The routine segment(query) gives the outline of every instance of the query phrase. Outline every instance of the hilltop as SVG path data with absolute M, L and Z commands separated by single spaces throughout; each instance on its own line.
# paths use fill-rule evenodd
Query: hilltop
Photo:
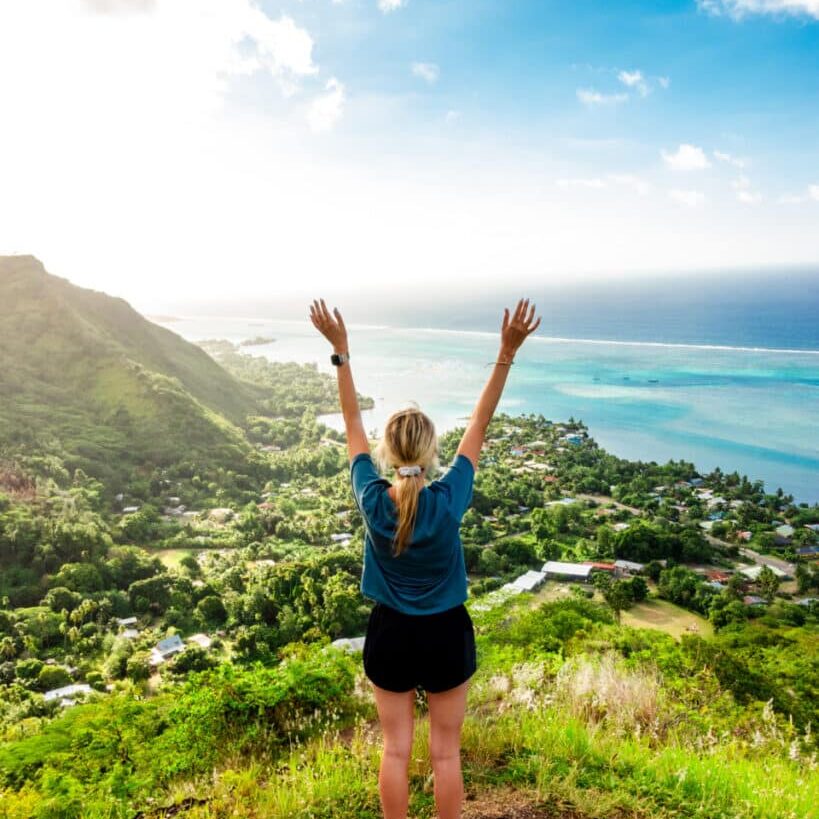
M 0 451 L 19 448 L 62 453 L 70 463 L 98 476 L 107 476 L 123 465 L 163 465 L 185 458 L 232 463 L 244 457 L 249 447 L 237 427 L 254 410 L 261 391 L 229 374 L 202 349 L 144 318 L 122 299 L 79 287 L 48 273 L 34 256 L 0 256 L 0 344 L 4 362 L 0 377 Z

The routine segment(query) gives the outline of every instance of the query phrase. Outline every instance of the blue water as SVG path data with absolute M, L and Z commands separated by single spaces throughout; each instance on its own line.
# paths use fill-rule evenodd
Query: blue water
M 664 463 L 670 459 L 691 461 L 703 473 L 716 467 L 761 481 L 770 493 L 780 487 L 798 502 L 819 503 L 819 276 L 801 278 L 797 288 L 766 280 L 755 290 L 749 285 L 732 301 L 725 296 L 733 286 L 725 280 L 708 288 L 679 286 L 677 301 L 666 292 L 663 300 L 650 301 L 649 290 L 597 289 L 594 302 L 581 307 L 576 289 L 571 322 L 561 316 L 558 299 L 548 304 L 551 317 L 519 350 L 498 409 L 510 413 L 540 413 L 552 420 L 582 419 L 592 436 L 604 449 L 623 458 Z M 367 430 L 378 436 L 388 415 L 411 400 L 417 401 L 442 432 L 465 423 L 490 372 L 498 345 L 497 333 L 482 311 L 503 312 L 481 303 L 451 304 L 448 314 L 406 306 L 366 313 L 328 298 L 329 305 L 339 304 L 348 324 L 354 379 L 358 391 L 375 398 L 375 408 L 362 413 Z M 333 373 L 329 346 L 305 316 L 297 319 L 263 318 L 263 307 L 245 304 L 244 318 L 186 317 L 166 325 L 188 339 L 223 338 L 238 341 L 259 335 L 275 337 L 274 343 L 245 351 L 283 361 L 316 362 L 321 371 Z M 337 430 L 344 427 L 339 414 L 322 418 Z M 449 328 L 468 327 L 472 329 L 429 329 L 433 321 Z M 403 317 L 404 326 L 389 325 L 390 318 Z M 419 330 L 404 324 L 418 317 Z

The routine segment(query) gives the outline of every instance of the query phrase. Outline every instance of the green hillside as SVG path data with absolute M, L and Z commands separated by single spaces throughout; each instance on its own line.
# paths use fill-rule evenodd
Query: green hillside
M 251 385 L 238 381 L 199 348 L 170 331 L 146 320 L 123 300 L 76 286 L 47 272 L 33 256 L 0 257 L 0 348 L 3 364 L 0 370 L 0 448 L 5 450 L 21 448 L 63 452 L 70 463 L 105 478 L 120 466 L 164 465 L 184 459 L 232 463 L 245 456 L 248 444 L 236 426 L 256 408 L 258 394 Z

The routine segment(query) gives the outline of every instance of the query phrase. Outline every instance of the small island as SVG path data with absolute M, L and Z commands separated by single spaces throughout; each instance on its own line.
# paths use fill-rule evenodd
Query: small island
M 272 343 L 274 343 L 276 339 L 271 337 L 258 336 L 238 342 L 240 347 L 260 346 Z

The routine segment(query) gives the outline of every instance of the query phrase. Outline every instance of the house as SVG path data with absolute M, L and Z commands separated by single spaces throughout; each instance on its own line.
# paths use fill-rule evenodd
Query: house
M 225 523 L 232 518 L 234 514 L 232 509 L 225 507 L 211 509 L 208 513 L 208 517 L 218 523 Z
M 521 512 L 525 512 L 529 511 L 529 507 L 524 505 L 518 505 L 518 510 Z
M 122 512 L 124 513 L 122 514 L 130 514 L 138 512 L 140 507 L 138 506 L 128 506 L 123 508 Z
M 125 628 L 120 634 L 120 636 L 126 639 L 134 639 L 138 638 L 140 633 L 137 629 L 129 628 Z
M 819 604 L 819 598 L 815 597 L 808 597 L 797 600 L 796 603 L 798 605 L 807 607 L 815 604 Z
M 546 502 L 544 506 L 549 506 L 561 504 L 570 504 L 578 501 L 574 498 L 569 497 L 565 497 L 558 500 Z
M 150 665 L 157 666 L 163 663 L 173 656 L 184 651 L 185 647 L 179 635 L 174 635 L 158 642 L 151 652 Z
M 342 649 L 351 653 L 356 652 L 363 651 L 365 636 L 358 636 L 360 637 L 348 638 L 340 638 L 332 642 L 331 646 Z
M 333 542 L 345 542 L 349 540 L 353 537 L 352 533 L 346 532 L 342 533 L 331 534 L 330 537 Z
M 124 618 L 116 618 L 116 621 L 119 626 L 133 626 L 137 624 L 138 620 L 137 616 L 132 616 Z
M 614 574 L 616 571 L 616 567 L 614 563 L 610 562 L 606 562 L 584 561 L 584 565 L 589 565 L 594 571 L 602 571 Z
M 819 558 L 819 546 L 807 546 L 797 548 L 796 551 L 797 556 L 804 559 L 814 559 Z
M 761 565 L 755 565 L 750 567 L 746 567 L 739 570 L 739 573 L 743 575 L 752 581 L 757 581 L 759 575 L 766 566 Z M 787 576 L 785 572 L 773 565 L 768 565 L 767 567 L 773 572 L 776 577 L 783 578 Z
M 548 577 L 563 580 L 579 580 L 588 581 L 592 571 L 592 566 L 587 564 L 579 564 L 557 561 L 547 561 L 543 566 L 541 571 Z
M 815 523 L 811 524 L 805 524 L 805 528 L 806 528 L 812 531 L 817 534 L 819 534 L 819 523 Z
M 706 530 L 710 530 L 715 522 L 714 520 L 706 520 L 704 521 L 699 521 L 699 526 Z
M 517 447 L 515 448 L 511 448 L 510 450 L 510 454 L 512 455 L 519 456 L 523 456 L 526 454 L 526 450 L 522 448 Z
M 748 606 L 762 606 L 767 605 L 767 601 L 763 598 L 759 596 L 755 595 L 745 595 L 743 598 L 743 603 Z
M 584 438 L 580 435 L 573 433 L 565 435 L 563 437 L 562 435 L 560 440 L 564 440 L 568 443 L 575 445 L 581 444 Z
M 706 576 L 712 581 L 716 581 L 722 583 L 729 581 L 731 577 L 731 573 L 715 570 L 706 570 Z
M 794 527 L 788 524 L 783 524 L 775 528 L 774 537 L 775 543 L 778 545 L 786 545 L 790 543 L 795 530 Z
M 722 583 L 718 581 L 714 580 L 707 580 L 709 581 L 704 581 L 702 585 L 709 587 L 715 590 L 720 591 L 727 587 Z
M 211 648 L 212 640 L 208 635 L 201 633 L 197 633 L 187 638 L 187 642 L 197 645 L 203 649 Z
M 511 582 L 506 584 L 502 588 L 508 589 L 514 593 L 528 592 L 532 592 L 538 589 L 546 580 L 546 573 L 530 570 Z
M 688 482 L 689 485 L 694 487 L 699 486 L 704 482 L 704 479 L 700 477 L 695 477 L 697 478 L 690 479 Z
M 49 702 L 56 700 L 60 700 L 60 706 L 65 707 L 76 704 L 73 697 L 79 694 L 89 694 L 92 690 L 89 684 L 80 683 L 65 686 L 60 688 L 49 690 L 44 693 L 44 701 Z
M 617 531 L 622 531 L 628 529 L 630 526 L 630 524 L 626 522 L 618 522 L 613 524 L 612 523 L 612 528 Z
M 627 560 L 619 559 L 614 561 L 614 565 L 616 573 L 629 575 L 638 574 L 644 570 L 644 564 Z
M 741 530 L 736 533 L 737 539 L 748 542 L 752 539 L 752 532 L 749 530 Z

